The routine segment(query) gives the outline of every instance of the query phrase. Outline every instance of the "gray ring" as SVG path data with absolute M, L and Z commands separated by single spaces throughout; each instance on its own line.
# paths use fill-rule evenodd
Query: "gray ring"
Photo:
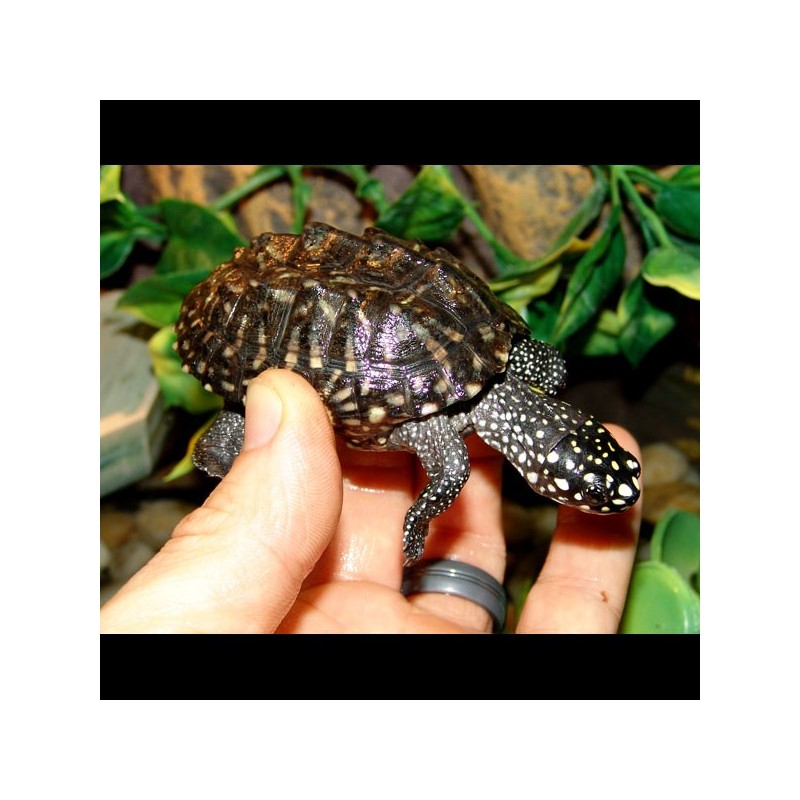
M 428 592 L 459 596 L 475 603 L 485 609 L 493 619 L 495 632 L 502 631 L 505 622 L 507 607 L 507 600 L 504 588 L 493 576 L 481 569 L 463 562 L 445 559 L 421 561 L 405 569 L 401 590 L 404 596 Z

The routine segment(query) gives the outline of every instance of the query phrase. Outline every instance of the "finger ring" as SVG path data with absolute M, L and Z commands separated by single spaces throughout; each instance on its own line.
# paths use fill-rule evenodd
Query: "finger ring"
M 470 600 L 485 609 L 493 619 L 495 632 L 501 631 L 505 622 L 507 606 L 506 594 L 502 584 L 484 570 L 463 562 L 445 559 L 419 562 L 405 569 L 401 592 L 406 596 L 427 592 L 440 593 L 457 596 Z

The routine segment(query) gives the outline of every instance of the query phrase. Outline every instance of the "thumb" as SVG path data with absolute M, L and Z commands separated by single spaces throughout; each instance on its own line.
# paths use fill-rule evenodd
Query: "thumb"
M 101 618 L 105 632 L 180 632 L 233 633 L 273 631 L 291 607 L 305 578 L 329 543 L 337 527 L 342 501 L 342 481 L 331 425 L 318 395 L 304 379 L 287 370 L 270 370 L 257 377 L 247 389 L 244 447 L 229 472 L 201 507 L 181 521 L 164 548 L 103 607 Z

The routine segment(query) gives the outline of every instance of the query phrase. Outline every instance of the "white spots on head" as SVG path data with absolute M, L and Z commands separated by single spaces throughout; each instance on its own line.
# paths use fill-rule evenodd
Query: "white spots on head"
M 210 383 L 207 383 L 203 385 L 203 387 L 204 389 L 209 392 L 213 392 L 213 388 Z
M 574 461 L 573 460 L 568 458 L 565 462 L 565 468 L 570 471 L 574 470 L 576 465 Z
M 547 454 L 546 459 L 548 463 L 556 463 L 559 459 L 559 453 L 554 450 Z
M 640 488 L 639 482 L 635 476 L 631 476 L 631 481 L 636 490 L 639 490 Z
M 545 435 L 544 431 L 542 429 L 538 429 L 535 433 L 535 437 L 538 439 L 543 439 Z
M 569 484 L 567 480 L 563 478 L 554 478 L 554 482 L 556 486 L 566 492 L 569 488 Z
M 583 476 L 583 480 L 587 483 L 594 483 L 596 477 L 595 473 L 587 473 Z
M 618 493 L 621 497 L 626 498 L 633 496 L 633 491 L 630 486 L 624 483 L 620 483 L 618 490 Z
M 517 460 L 520 465 L 524 465 L 526 463 L 527 459 L 527 455 L 525 451 L 523 451 L 518 454 L 517 459 Z
M 637 470 L 639 467 L 639 465 L 637 461 L 633 459 L 627 459 L 626 463 L 629 469 L 633 470 Z
M 534 471 L 530 471 L 526 473 L 526 479 L 529 484 L 535 484 L 538 480 L 539 474 Z
M 619 463 L 614 460 L 613 459 L 610 463 L 612 468 L 617 471 L 619 470 Z
M 183 372 L 188 374 L 190 371 L 189 365 L 187 364 L 183 364 L 181 368 L 181 369 Z

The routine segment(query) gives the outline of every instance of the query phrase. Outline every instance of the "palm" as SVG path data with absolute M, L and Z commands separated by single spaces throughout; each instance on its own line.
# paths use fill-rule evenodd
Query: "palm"
M 464 599 L 431 594 L 404 597 L 399 591 L 402 579 L 401 531 L 404 515 L 427 479 L 415 457 L 404 453 L 376 454 L 339 447 L 344 491 L 341 519 L 331 544 L 305 582 L 296 603 L 278 630 L 282 632 L 462 632 L 489 631 L 491 624 L 485 611 Z M 500 525 L 500 478 L 502 457 L 473 436 L 469 441 L 472 470 L 470 479 L 453 507 L 432 522 L 424 557 L 451 558 L 475 564 L 502 580 L 505 563 L 505 546 Z

